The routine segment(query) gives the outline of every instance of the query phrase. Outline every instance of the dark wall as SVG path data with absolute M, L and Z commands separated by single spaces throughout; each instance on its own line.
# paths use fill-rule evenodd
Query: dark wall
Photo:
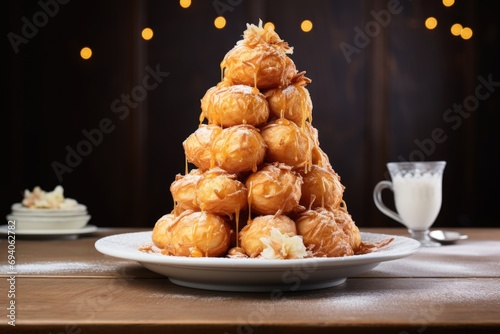
M 21 200 L 23 190 L 39 185 L 47 191 L 62 183 L 66 195 L 88 206 L 94 224 L 101 226 L 152 226 L 158 217 L 170 211 L 173 205 L 169 187 L 176 174 L 184 172 L 185 164 L 182 141 L 198 127 L 201 99 L 206 91 L 220 80 L 220 61 L 241 37 L 245 24 L 272 21 L 279 35 L 294 47 L 293 59 L 299 70 L 305 70 L 312 83 L 308 86 L 313 102 L 313 124 L 319 131 L 320 142 L 346 187 L 345 198 L 350 212 L 359 226 L 400 226 L 377 211 L 372 200 L 372 190 L 377 181 L 386 178 L 385 162 L 405 159 L 446 160 L 442 211 L 435 226 L 493 226 L 497 224 L 495 207 L 499 182 L 496 170 L 499 151 L 498 123 L 500 106 L 499 81 L 500 11 L 496 1 L 458 1 L 452 8 L 444 8 L 440 1 L 284 1 L 221 1 L 229 7 L 216 7 L 212 1 L 194 1 L 190 8 L 182 10 L 177 1 L 61 1 L 56 12 L 14 51 L 8 33 L 22 34 L 23 25 L 43 10 L 38 1 L 9 1 L 4 17 L 4 48 L 8 61 L 3 67 L 5 82 L 2 92 L 2 138 L 4 174 L 1 178 L 0 212 L 5 216 L 9 213 L 11 204 Z M 447 110 L 472 99 L 481 80 L 493 81 L 490 94 L 464 116 L 446 120 Z M 361 41 L 357 34 L 371 24 L 376 28 L 374 12 L 381 15 L 395 2 L 397 10 L 380 23 L 369 39 Z M 474 37 L 467 41 L 451 35 L 448 28 L 455 21 L 474 28 Z M 86 62 L 79 57 L 79 49 L 86 45 L 92 47 L 95 55 Z M 220 31 L 213 27 L 213 20 L 223 11 L 228 25 Z M 429 16 L 435 16 L 439 22 L 435 30 L 424 29 L 423 22 Z M 156 33 L 151 41 L 142 41 L 140 32 L 147 25 Z M 308 34 L 299 30 L 302 19 L 311 19 L 315 27 Z M 340 47 L 342 43 L 356 47 L 357 51 L 347 57 Z M 431 135 L 439 128 L 447 139 L 436 142 Z M 86 155 L 79 158 L 67 152 L 78 149 Z M 149 89 L 143 89 L 146 76 L 149 80 Z

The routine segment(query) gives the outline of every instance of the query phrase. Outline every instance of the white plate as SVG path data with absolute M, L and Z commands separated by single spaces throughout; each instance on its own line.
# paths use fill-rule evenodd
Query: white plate
M 71 230 L 80 229 L 84 227 L 89 221 L 91 217 L 90 215 L 71 216 L 63 217 L 51 217 L 47 216 L 39 217 L 33 216 L 11 215 L 7 215 L 7 220 L 16 222 L 16 231 L 37 230 L 63 230 L 67 229 Z
M 87 212 L 87 208 L 84 204 L 79 204 L 73 208 L 61 209 L 55 209 L 33 208 L 29 208 L 24 206 L 20 203 L 16 203 L 11 206 L 13 216 L 14 215 L 41 216 L 70 216 L 86 214 Z
M 96 241 L 95 246 L 98 251 L 104 254 L 119 258 L 137 261 L 147 269 L 165 276 L 174 284 L 195 288 L 224 291 L 293 291 L 317 289 L 331 287 L 341 284 L 349 277 L 361 274 L 375 268 L 380 262 L 403 258 L 416 252 L 420 247 L 420 242 L 406 237 L 369 233 L 361 233 L 362 240 L 368 242 L 377 242 L 390 237 L 395 238 L 390 244 L 376 252 L 339 258 L 320 258 L 285 260 L 274 260 L 243 258 L 197 258 L 170 256 L 163 255 L 156 253 L 146 253 L 139 250 L 141 246 L 152 243 L 151 232 L 126 233 L 105 237 Z
M 12 229 L 9 231 L 14 231 L 15 235 L 30 236 L 58 236 L 75 235 L 91 233 L 97 231 L 97 226 L 91 225 L 86 225 L 85 227 L 77 229 L 71 229 L 49 230 L 17 230 L 17 228 L 13 230 Z M 0 225 L 0 234 L 5 234 L 9 233 L 8 225 Z

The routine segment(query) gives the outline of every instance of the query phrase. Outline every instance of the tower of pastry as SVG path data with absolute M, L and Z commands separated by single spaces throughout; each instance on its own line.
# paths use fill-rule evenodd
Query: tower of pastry
M 317 130 L 312 125 L 312 102 L 306 86 L 312 81 L 299 71 L 290 57 L 294 50 L 272 29 L 260 25 L 248 24 L 242 38 L 225 56 L 220 65 L 222 73 L 221 81 L 207 90 L 201 101 L 200 122 L 197 129 L 182 143 L 186 157 L 186 172 L 177 175 L 170 188 L 174 203 L 173 211 L 161 217 L 153 228 L 152 241 L 166 255 L 197 257 L 243 257 L 277 259 L 348 256 L 355 254 L 361 243 L 359 231 L 347 209 L 343 197 L 344 187 L 325 153 L 320 147 Z

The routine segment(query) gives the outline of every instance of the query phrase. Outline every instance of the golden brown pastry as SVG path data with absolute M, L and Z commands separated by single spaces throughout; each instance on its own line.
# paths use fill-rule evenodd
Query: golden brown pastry
M 273 228 L 277 229 L 282 234 L 291 237 L 297 235 L 297 230 L 294 221 L 284 215 L 267 215 L 256 217 L 241 230 L 239 234 L 240 245 L 245 251 L 248 256 L 257 258 L 266 247 L 264 243 L 261 239 L 270 237 Z
M 333 209 L 332 212 L 335 218 L 335 222 L 341 227 L 344 232 L 351 247 L 355 253 L 356 253 L 361 243 L 361 237 L 359 229 L 356 225 L 352 218 L 352 216 L 348 213 L 346 209 L 343 208 L 339 209 Z
M 160 219 L 158 219 L 154 226 L 152 234 L 152 241 L 158 248 L 163 249 L 170 243 L 170 234 L 169 229 L 171 225 L 175 222 L 175 215 L 172 213 L 163 215 Z
M 220 65 L 226 79 L 235 84 L 242 84 L 263 89 L 281 87 L 286 87 L 292 80 L 297 75 L 297 71 L 294 63 L 287 55 L 293 53 L 293 48 L 280 38 L 276 32 L 271 28 L 263 28 L 261 21 L 259 26 L 252 24 L 247 24 L 247 28 L 244 32 L 242 40 L 238 41 L 234 47 L 226 54 Z
M 192 257 L 216 257 L 225 255 L 229 248 L 231 235 L 231 230 L 229 224 L 220 216 L 206 212 L 185 211 L 175 219 L 174 223 L 169 226 L 170 238 L 169 242 L 165 246 L 165 252 L 169 255 Z
M 306 132 L 293 122 L 283 118 L 281 118 L 269 123 L 261 129 L 261 135 L 268 147 L 265 159 L 266 162 L 280 162 L 293 167 L 304 167 L 305 171 L 310 166 L 312 158 L 312 150 L 313 144 Z
M 301 75 L 300 79 L 294 80 L 294 83 L 282 88 L 277 88 L 266 91 L 264 95 L 266 96 L 271 113 L 274 117 L 279 118 L 283 117 L 304 128 L 306 120 L 310 122 L 312 121 L 312 101 L 309 92 L 305 86 L 310 80 Z
M 328 155 L 322 150 L 320 146 L 314 145 L 316 146 L 313 146 L 311 154 L 312 154 L 312 165 L 316 165 L 320 167 L 322 167 L 326 169 L 333 170 Z
M 217 85 L 212 87 L 208 89 L 203 97 L 200 101 L 201 107 L 202 112 L 200 113 L 199 120 L 200 124 L 202 124 L 205 118 L 205 115 L 203 111 L 208 109 L 208 104 L 211 103 L 211 95 L 214 95 L 213 94 L 221 89 L 226 88 L 231 86 L 231 82 L 228 80 L 222 80 L 222 81 L 217 84 Z
M 299 214 L 296 220 L 297 232 L 303 239 L 304 245 L 312 250 L 315 257 L 336 257 L 349 256 L 355 254 L 350 244 L 349 240 L 341 226 L 337 224 L 334 213 L 323 208 L 318 208 L 313 210 L 309 210 Z
M 306 173 L 300 170 L 303 179 L 302 190 L 302 196 L 300 202 L 300 204 L 307 208 L 312 208 L 323 207 L 329 209 L 336 209 L 340 207 L 342 201 L 343 193 L 345 188 L 340 181 L 340 177 L 332 169 L 320 167 L 316 165 L 312 165 L 310 170 Z
M 201 210 L 217 214 L 229 216 L 231 219 L 233 214 L 239 215 L 240 211 L 246 209 L 247 205 L 247 189 L 243 183 L 238 180 L 236 174 L 229 174 L 221 168 L 214 168 L 205 172 L 199 180 L 196 189 L 196 200 Z
M 303 211 L 304 208 L 299 205 L 301 195 L 302 177 L 287 165 L 275 163 L 276 164 L 266 164 L 258 171 L 249 175 L 245 183 L 248 190 L 248 199 L 251 210 L 257 214 L 265 215 L 270 214 L 287 214 L 292 212 Z
M 194 164 L 199 169 L 203 171 L 210 169 L 212 158 L 211 147 L 213 142 L 222 131 L 222 128 L 216 125 L 209 125 L 201 124 L 196 131 L 191 134 L 183 143 L 183 146 L 187 161 Z
M 178 214 L 186 210 L 193 210 L 198 211 L 199 207 L 196 200 L 196 186 L 203 173 L 200 169 L 192 169 L 189 173 L 185 175 L 177 174 L 175 178 L 170 187 L 170 191 L 172 195 L 174 202 L 174 212 Z
M 237 125 L 225 129 L 219 134 L 213 143 L 212 148 L 212 152 L 214 160 L 214 165 L 220 167 L 230 173 L 236 173 L 252 171 L 256 171 L 258 166 L 263 162 L 266 151 L 266 143 L 256 128 L 250 125 Z
M 259 126 L 266 122 L 269 116 L 269 107 L 264 95 L 253 89 L 252 87 L 244 85 L 235 85 L 231 86 L 219 88 L 218 87 L 209 89 L 201 101 L 202 111 L 202 118 L 207 118 L 209 123 L 219 125 L 225 127 L 242 124 L 247 124 L 255 126 Z

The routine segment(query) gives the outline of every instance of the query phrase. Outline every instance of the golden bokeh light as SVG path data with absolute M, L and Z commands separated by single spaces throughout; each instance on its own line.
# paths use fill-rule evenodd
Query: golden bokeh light
M 275 30 L 275 25 L 271 22 L 267 22 L 264 24 L 264 28 L 267 29 Z
M 461 33 L 463 29 L 462 25 L 458 23 L 456 23 L 452 25 L 451 29 L 451 33 L 455 36 L 459 36 Z
M 154 34 L 152 29 L 150 28 L 144 28 L 141 33 L 141 35 L 144 40 L 148 40 L 152 39 L 153 35 Z
M 455 0 L 443 0 L 442 2 L 444 6 L 448 7 L 452 6 L 455 2 Z
M 311 21 L 309 20 L 304 20 L 303 22 L 302 20 L 301 27 L 302 31 L 307 32 L 311 31 L 313 27 L 313 25 Z
M 187 8 L 191 6 L 191 0 L 180 0 L 179 3 L 182 8 Z
M 426 19 L 425 23 L 425 27 L 430 30 L 435 29 L 438 23 L 436 18 L 432 17 L 430 17 Z
M 80 55 L 82 59 L 86 60 L 91 58 L 92 56 L 92 50 L 88 47 L 83 47 L 80 51 Z
M 217 29 L 221 29 L 225 27 L 226 23 L 226 19 L 222 16 L 218 16 L 214 21 L 214 25 Z
M 473 34 L 473 33 L 472 29 L 468 27 L 464 27 L 461 32 L 460 35 L 464 40 L 467 40 L 471 38 Z

